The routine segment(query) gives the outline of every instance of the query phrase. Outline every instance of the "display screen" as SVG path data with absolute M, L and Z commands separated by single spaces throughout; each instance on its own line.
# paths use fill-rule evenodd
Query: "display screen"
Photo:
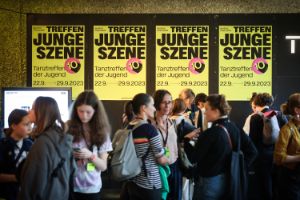
M 2 123 L 1 124 L 3 128 L 8 128 L 8 117 L 12 110 L 17 109 L 22 109 L 28 111 L 30 110 L 35 99 L 40 96 L 44 96 L 51 97 L 55 99 L 58 105 L 61 115 L 62 121 L 67 121 L 69 117 L 69 108 L 71 101 L 72 92 L 71 88 L 24 88 L 18 87 L 20 88 L 2 88 L 2 115 L 1 119 Z

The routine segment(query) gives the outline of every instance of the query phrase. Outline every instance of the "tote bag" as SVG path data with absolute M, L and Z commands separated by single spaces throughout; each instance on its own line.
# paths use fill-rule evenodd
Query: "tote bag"
M 240 149 L 240 136 L 238 133 L 237 147 L 236 151 L 234 150 L 233 149 L 231 139 L 229 134 L 226 128 L 223 125 L 217 124 L 225 131 L 229 141 L 230 146 L 232 150 L 231 160 L 229 174 L 229 194 L 228 199 L 233 200 L 243 200 L 247 199 L 247 179 L 244 160 L 244 156 L 242 151 Z

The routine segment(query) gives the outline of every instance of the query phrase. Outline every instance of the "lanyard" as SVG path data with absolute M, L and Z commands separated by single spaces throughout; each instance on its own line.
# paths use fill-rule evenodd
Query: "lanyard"
M 156 120 L 157 128 L 162 137 L 163 142 L 163 146 L 166 147 L 167 142 L 168 138 L 168 130 L 169 126 L 168 123 L 168 118 L 166 121 L 167 126 L 166 124 L 166 138 L 164 138 L 164 137 L 161 130 L 159 129 L 157 121 Z

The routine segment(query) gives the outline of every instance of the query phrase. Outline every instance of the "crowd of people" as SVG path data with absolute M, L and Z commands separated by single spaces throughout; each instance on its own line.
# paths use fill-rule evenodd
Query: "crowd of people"
M 122 183 L 122 190 L 119 199 L 130 200 L 157 200 L 161 199 L 176 200 L 229 200 L 230 163 L 232 151 L 236 149 L 238 142 L 244 155 L 248 186 L 247 198 L 255 200 L 300 200 L 300 93 L 294 93 L 281 106 L 280 110 L 274 110 L 272 106 L 274 99 L 269 93 L 254 93 L 250 100 L 250 104 L 253 112 L 245 119 L 244 127 L 237 126 L 230 118 L 231 107 L 223 94 L 213 94 L 207 95 L 203 93 L 196 94 L 190 89 L 185 89 L 180 92 L 178 97 L 173 97 L 169 91 L 161 89 L 156 91 L 153 96 L 143 93 L 136 94 L 133 99 L 125 103 L 122 118 L 122 125 L 124 129 L 131 129 L 138 124 L 142 124 L 132 131 L 133 140 L 137 156 L 143 159 L 143 167 L 140 174 Z M 102 184 L 101 173 L 109 167 L 109 156 L 113 149 L 111 140 L 113 136 L 108 118 L 103 104 L 93 91 L 83 91 L 75 100 L 71 109 L 70 119 L 66 122 L 62 122 L 57 103 L 52 97 L 38 97 L 33 103 L 31 110 L 27 111 L 16 109 L 11 112 L 8 119 L 9 128 L 5 130 L 5 137 L 0 139 L 0 199 L 13 200 L 17 199 L 26 200 L 44 199 L 81 200 L 97 200 L 101 198 L 101 192 Z M 274 116 L 278 128 L 278 134 L 273 142 L 266 143 L 266 123 Z M 169 171 L 167 177 L 161 176 L 161 170 L 165 166 Z M 181 152 L 185 153 L 190 165 L 187 168 Z

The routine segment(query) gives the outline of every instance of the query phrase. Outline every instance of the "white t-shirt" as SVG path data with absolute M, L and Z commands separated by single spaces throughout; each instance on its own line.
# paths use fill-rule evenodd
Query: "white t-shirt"
M 76 175 L 74 181 L 74 192 L 85 193 L 98 193 L 102 187 L 101 172 L 102 171 L 98 171 L 94 166 L 94 171 L 90 166 L 91 163 L 88 162 L 88 160 L 78 160 L 77 163 L 77 168 Z M 106 140 L 101 146 L 99 149 L 94 145 L 92 146 L 92 150 L 93 154 L 98 155 L 102 153 L 112 151 L 112 145 L 109 135 Z M 82 138 L 79 142 L 75 143 L 73 143 L 73 148 L 88 148 L 85 140 Z
M 243 128 L 244 131 L 248 136 L 250 132 L 250 122 L 251 118 L 254 113 L 253 113 L 249 115 L 248 116 L 245 121 Z

